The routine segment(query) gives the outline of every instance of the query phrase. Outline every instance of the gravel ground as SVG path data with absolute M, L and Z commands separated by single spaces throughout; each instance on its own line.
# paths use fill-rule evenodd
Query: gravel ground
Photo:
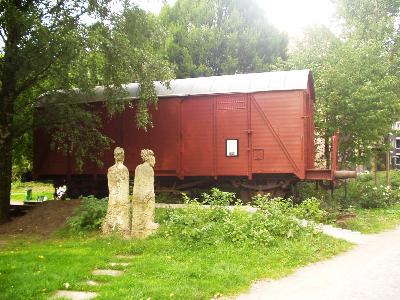
M 350 251 L 335 257 L 329 260 L 320 262 L 300 269 L 290 276 L 276 281 L 264 281 L 254 284 L 249 292 L 230 299 L 245 300 L 251 299 L 274 300 L 292 299 L 301 300 L 339 300 L 400 300 L 400 226 L 396 230 L 375 235 L 371 235 L 368 239 Z

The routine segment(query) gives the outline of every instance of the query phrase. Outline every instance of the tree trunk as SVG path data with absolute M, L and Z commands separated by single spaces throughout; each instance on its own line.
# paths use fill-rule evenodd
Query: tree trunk
M 9 216 L 10 197 L 12 176 L 12 162 L 13 124 L 14 104 L 14 100 L 12 96 L 12 92 L 10 92 L 4 87 L 2 93 L 0 93 L 0 224 L 6 222 Z
M 10 20 L 5 26 L 8 32 L 7 39 L 5 43 L 3 61 L 0 76 L 1 85 L 0 86 L 0 223 L 7 221 L 9 216 L 10 199 L 12 172 L 12 158 L 13 128 L 14 112 L 15 101 L 18 96 L 17 87 L 17 71 L 21 62 L 18 56 L 18 45 L 20 38 L 20 32 L 17 20 L 15 19 L 17 14 L 12 14 L 9 16 Z
M 12 154 L 13 132 L 14 106 L 15 99 L 13 95 L 15 85 L 11 84 L 8 86 L 3 84 L 3 89 L 0 94 L 0 223 L 4 223 L 8 219 L 9 215 L 10 198 L 12 174 Z
M 0 224 L 6 222 L 9 217 L 10 196 L 11 188 L 12 166 L 12 141 L 11 135 L 3 140 L 0 144 L 0 156 L 1 154 L 0 163 Z M 4 130 L 4 126 L 0 126 L 0 130 Z
M 330 139 L 328 135 L 326 134 L 324 138 L 324 153 L 326 165 L 326 168 L 329 169 L 331 164 L 331 148 Z

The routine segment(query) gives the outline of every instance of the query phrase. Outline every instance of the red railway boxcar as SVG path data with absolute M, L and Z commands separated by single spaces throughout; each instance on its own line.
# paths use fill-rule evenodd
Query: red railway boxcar
M 133 109 L 128 109 L 111 119 L 104 118 L 103 132 L 115 141 L 114 146 L 122 146 L 125 150 L 126 164 L 130 172 L 134 172 L 136 165 L 140 163 L 140 149 L 149 148 L 154 150 L 157 161 L 155 169 L 159 189 L 180 190 L 209 182 L 227 182 L 244 189 L 264 191 L 287 191 L 292 184 L 300 180 L 333 180 L 337 177 L 354 177 L 354 173 L 337 171 L 337 137 L 333 138 L 332 170 L 316 170 L 314 164 L 315 155 L 314 138 L 314 119 L 313 110 L 315 99 L 312 73 L 308 70 L 294 70 L 296 71 L 243 74 L 172 80 L 170 90 L 155 82 L 159 98 L 158 109 L 151 109 L 154 127 L 146 131 L 137 129 Z M 39 178 L 66 179 L 70 196 L 85 194 L 106 192 L 105 175 L 108 167 L 113 164 L 112 149 L 109 150 L 103 159 L 105 168 L 99 168 L 91 164 L 86 164 L 81 172 L 74 167 L 72 158 L 63 156 L 49 148 L 49 136 L 38 130 L 34 136 L 34 177 Z M 138 84 L 133 83 L 125 86 L 133 101 L 138 96 Z M 102 88 L 97 88 L 93 105 L 102 110 Z

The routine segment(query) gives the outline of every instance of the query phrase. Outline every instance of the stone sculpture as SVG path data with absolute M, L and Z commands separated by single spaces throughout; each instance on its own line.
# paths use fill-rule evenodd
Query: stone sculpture
M 126 166 L 123 164 L 124 160 L 124 149 L 117 146 L 114 151 L 115 164 L 109 168 L 107 173 L 109 193 L 109 197 L 107 213 L 104 221 L 102 225 L 102 230 L 104 234 L 108 234 L 112 232 L 117 232 L 121 234 L 125 237 L 130 237 L 130 211 L 129 188 L 129 172 Z
M 141 156 L 143 163 L 137 166 L 135 170 L 135 174 L 132 201 L 132 224 L 131 235 L 135 238 L 144 238 L 152 234 L 160 225 L 154 222 L 155 204 L 154 181 L 154 172 L 153 168 L 155 164 L 155 159 L 153 151 L 148 149 L 141 150 Z

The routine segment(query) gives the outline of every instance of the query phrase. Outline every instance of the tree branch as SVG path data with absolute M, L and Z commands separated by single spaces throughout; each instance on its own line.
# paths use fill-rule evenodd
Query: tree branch
M 32 129 L 34 130 L 36 128 L 33 126 L 33 122 L 29 121 L 31 122 L 25 122 L 24 125 L 17 128 L 14 128 L 13 133 L 13 138 L 18 138 L 25 134 L 27 132 Z
M 24 5 L 21 6 L 21 10 L 25 11 L 27 10 L 29 6 L 33 4 L 34 0 L 27 0 Z
M 21 85 L 16 91 L 16 93 L 17 97 L 21 93 L 26 90 L 33 85 L 40 79 L 43 77 L 44 77 L 44 73 L 49 70 L 52 65 L 53 65 L 60 55 L 61 52 L 58 52 L 53 58 L 43 69 L 39 71 L 34 75 L 30 78 L 26 80 Z
M 4 45 L 6 42 L 6 41 L 5 37 L 3 33 L 3 29 L 0 29 L 0 36 L 3 41 Z

